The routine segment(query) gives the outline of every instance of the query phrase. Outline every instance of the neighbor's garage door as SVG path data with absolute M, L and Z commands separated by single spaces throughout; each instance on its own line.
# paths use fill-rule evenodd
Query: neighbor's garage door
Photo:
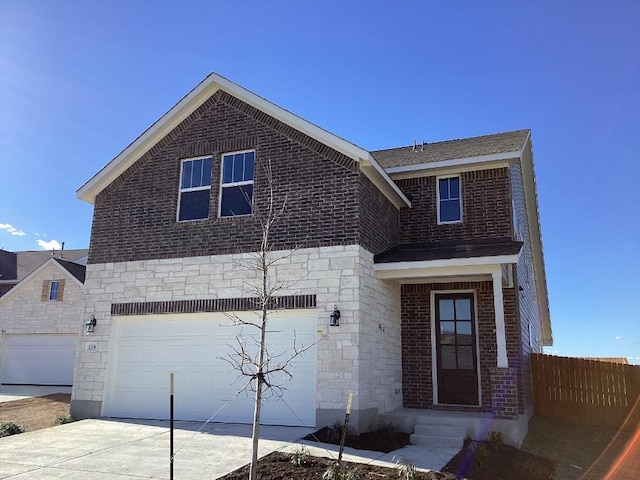
M 213 416 L 212 421 L 221 422 L 251 423 L 253 416 L 253 395 L 251 391 L 236 396 L 237 391 L 248 381 L 225 360 L 241 338 L 248 349 L 256 351 L 255 340 L 250 334 L 257 335 L 257 329 L 234 326 L 229 318 L 219 313 L 204 314 L 175 314 L 114 317 L 114 335 L 108 369 L 107 389 L 102 415 L 114 417 L 169 419 L 169 372 L 175 373 L 174 411 L 176 420 L 206 420 Z M 316 356 L 314 347 L 295 359 L 291 368 L 292 378 L 288 381 L 282 373 L 271 380 L 284 388 L 281 399 L 270 398 L 262 405 L 262 424 L 315 426 L 315 368 Z M 311 310 L 294 310 L 275 313 L 270 316 L 268 346 L 271 356 L 279 355 L 282 360 L 292 353 L 295 337 L 297 346 L 314 344 L 316 337 L 316 312 Z M 257 317 L 250 313 L 241 312 L 242 317 L 252 321 Z
M 73 382 L 75 357 L 77 345 L 77 335 L 69 335 L 45 334 L 40 335 L 20 334 L 11 334 L 5 336 L 0 375 L 0 383 L 7 384 L 42 385 L 71 386 Z

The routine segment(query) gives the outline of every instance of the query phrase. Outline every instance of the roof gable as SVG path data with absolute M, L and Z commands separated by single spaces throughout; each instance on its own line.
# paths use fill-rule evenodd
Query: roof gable
M 411 205 L 409 201 L 372 156 L 365 150 L 295 115 L 215 73 L 211 73 L 199 84 L 125 149 L 77 191 L 77 197 L 90 203 L 94 203 L 96 196 L 190 115 L 220 89 L 259 110 L 360 163 L 362 170 L 383 193 L 398 207 Z
M 85 266 L 66 261 L 53 258 L 51 258 L 45 262 L 32 272 L 4 295 L 0 297 L 0 303 L 8 300 L 17 294 L 34 279 L 38 276 L 40 272 L 51 266 L 61 271 L 64 276 L 72 280 L 76 284 L 81 287 L 83 286 L 85 276 L 84 272 L 86 268 Z

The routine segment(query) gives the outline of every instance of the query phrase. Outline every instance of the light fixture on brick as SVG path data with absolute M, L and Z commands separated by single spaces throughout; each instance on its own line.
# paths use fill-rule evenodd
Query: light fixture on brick
M 85 324 L 85 331 L 86 333 L 90 333 L 94 332 L 94 329 L 96 325 L 96 320 L 95 315 L 91 314 L 88 321 Z

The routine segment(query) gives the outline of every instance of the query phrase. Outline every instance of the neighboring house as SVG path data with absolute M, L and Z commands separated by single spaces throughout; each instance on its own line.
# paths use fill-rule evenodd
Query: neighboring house
M 86 265 L 88 249 L 52 250 L 25 251 L 11 252 L 0 249 L 0 297 L 23 280 L 31 273 L 51 258 L 56 258 L 80 264 L 81 265 Z
M 371 152 L 356 146 L 300 118 L 216 74 L 209 76 L 77 191 L 79 198 L 95 205 L 87 273 L 84 319 L 97 318 L 95 332 L 81 336 L 71 408 L 76 417 L 168 418 L 169 372 L 175 372 L 177 418 L 250 423 L 252 416 L 251 396 L 234 394 L 243 383 L 223 359 L 240 329 L 230 326 L 229 312 L 251 319 L 251 284 L 258 280 L 257 273 L 240 266 L 260 246 L 261 234 L 258 218 L 269 198 L 270 185 L 278 206 L 286 199 L 286 218 L 272 229 L 270 240 L 278 256 L 291 255 L 274 268 L 276 280 L 295 282 L 279 292 L 279 310 L 272 313 L 271 344 L 278 354 L 293 347 L 294 331 L 297 344 L 319 342 L 296 363 L 282 399 L 267 401 L 263 411 L 263 423 L 321 426 L 343 419 L 349 390 L 355 390 L 350 423 L 360 432 L 374 426 L 384 414 L 439 411 L 483 421 L 469 431 L 476 437 L 500 428 L 513 444 L 522 441 L 532 409 L 529 355 L 552 343 L 530 136 L 528 130 Z M 341 311 L 338 327 L 328 325 L 335 307 Z M 269 185 L 264 171 L 269 161 L 274 181 Z
M 19 262 L 17 271 L 29 270 L 41 260 L 48 257 L 0 298 L 0 385 L 41 385 L 72 386 L 74 369 L 79 334 L 81 330 L 81 314 L 84 302 L 83 289 L 86 266 L 58 258 L 49 252 L 19 252 L 12 254 Z M 81 261 L 86 254 L 86 250 L 79 256 L 73 251 L 66 255 Z

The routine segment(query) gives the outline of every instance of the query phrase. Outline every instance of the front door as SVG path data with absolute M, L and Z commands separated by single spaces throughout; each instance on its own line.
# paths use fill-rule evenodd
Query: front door
M 473 293 L 462 293 L 458 294 L 435 294 L 437 378 L 439 404 L 478 405 L 478 385 L 474 301 Z

